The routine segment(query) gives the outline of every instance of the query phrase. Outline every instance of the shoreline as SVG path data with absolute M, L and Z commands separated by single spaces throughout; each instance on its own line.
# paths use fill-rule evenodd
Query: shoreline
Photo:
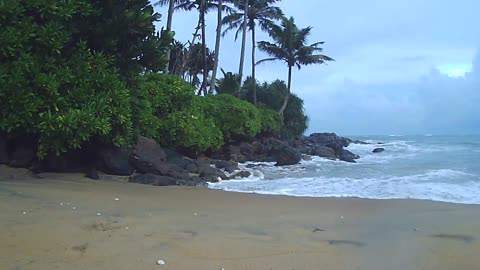
M 0 174 L 0 230 L 0 250 L 0 269 L 223 269 L 451 269 L 476 269 L 480 263 L 478 256 L 480 249 L 480 206 L 407 199 L 379 200 L 372 199 L 295 197 L 280 195 L 250 194 L 209 189 L 205 187 L 157 187 L 123 182 L 116 177 L 103 181 L 88 180 L 77 174 L 41 174 L 42 180 L 18 173 L 16 179 L 5 180 L 9 175 Z M 159 259 L 166 261 L 166 265 L 155 265 Z

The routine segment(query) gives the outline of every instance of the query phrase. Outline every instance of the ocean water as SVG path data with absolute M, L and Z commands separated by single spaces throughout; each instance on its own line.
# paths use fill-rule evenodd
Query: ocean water
M 352 144 L 347 149 L 361 156 L 357 163 L 350 163 L 329 160 L 317 157 L 293 166 L 275 167 L 273 163 L 249 163 L 241 164 L 241 169 L 251 171 L 253 175 L 245 179 L 225 181 L 209 184 L 209 188 L 239 192 L 310 197 L 350 197 L 380 199 L 420 199 L 467 204 L 480 204 L 480 136 L 436 136 L 432 135 L 412 136 L 391 135 L 387 136 L 374 136 L 350 137 L 373 143 L 369 145 Z M 385 152 L 376 154 L 371 151 L 377 147 L 385 147 Z

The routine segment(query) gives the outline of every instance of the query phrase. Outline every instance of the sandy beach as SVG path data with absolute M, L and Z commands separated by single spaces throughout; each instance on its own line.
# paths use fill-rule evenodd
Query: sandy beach
M 83 269 L 178 269 L 182 270 L 281 269 L 295 270 L 308 269 L 421 269 L 425 270 L 458 269 L 480 269 L 480 206 L 443 203 L 413 200 L 377 200 L 300 198 L 233 193 L 199 188 L 171 187 L 157 187 L 126 183 L 126 179 L 103 175 L 100 181 L 89 180 L 74 174 L 45 174 L 35 177 L 26 171 L 0 167 L 0 269 L 12 270 Z M 158 265 L 157 260 L 163 260 L 166 264 Z

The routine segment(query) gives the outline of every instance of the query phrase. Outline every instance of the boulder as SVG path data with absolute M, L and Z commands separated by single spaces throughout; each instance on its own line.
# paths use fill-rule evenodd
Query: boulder
M 385 151 L 385 149 L 383 148 L 376 148 L 371 152 L 376 153 L 380 153 Z
M 233 161 L 215 160 L 211 162 L 215 165 L 216 168 L 225 170 L 226 171 L 229 173 L 233 173 L 235 171 L 239 169 L 238 164 L 238 162 Z
M 117 175 L 121 175 L 126 176 L 133 174 L 133 169 L 129 162 L 130 151 L 112 147 L 107 147 L 109 148 L 104 148 L 99 151 L 99 156 L 102 166 L 106 173 Z
M 146 173 L 147 174 L 142 174 L 133 176 L 129 178 L 129 182 L 135 183 L 152 185 L 159 186 L 166 186 L 177 185 L 177 182 L 175 178 L 168 176 L 163 176 Z
M 252 174 L 251 172 L 245 171 L 242 171 L 238 172 L 230 176 L 228 179 L 236 179 L 247 178 L 251 176 Z
M 5 135 L 1 133 L 0 134 L 0 164 L 9 164 L 10 162 L 8 154 L 7 143 L 7 139 Z
M 240 153 L 248 160 L 256 160 L 255 155 L 255 148 L 250 144 L 246 142 L 242 142 L 239 147 L 240 147 Z
M 342 137 L 339 136 L 334 133 L 314 133 L 309 136 L 304 138 L 308 141 L 315 144 L 320 145 L 326 146 L 335 145 L 340 145 L 343 147 L 348 147 L 350 143 L 350 140 L 346 138 Z M 330 147 L 335 149 L 337 147 Z
M 209 182 L 218 182 L 222 180 L 226 180 L 228 177 L 220 170 L 210 166 L 203 168 L 199 176 L 202 179 Z
M 360 158 L 359 156 L 347 150 L 343 149 L 342 150 L 342 151 L 338 158 L 343 161 L 354 163 L 357 162 L 354 160 Z
M 272 154 L 274 157 L 276 162 L 275 166 L 279 166 L 290 165 L 298 164 L 301 160 L 302 159 L 302 155 L 299 151 L 292 147 L 285 145 L 281 145 L 283 146 L 275 146 L 273 150 L 272 149 Z
M 146 173 L 165 175 L 168 173 L 169 167 L 166 163 L 166 156 L 165 152 L 159 144 L 153 140 L 140 136 L 138 139 L 137 144 L 135 145 L 129 158 L 129 160 L 133 167 L 141 172 Z
M 329 147 L 317 145 L 311 150 L 310 155 L 322 157 L 330 159 L 336 159 L 336 155 L 335 150 Z

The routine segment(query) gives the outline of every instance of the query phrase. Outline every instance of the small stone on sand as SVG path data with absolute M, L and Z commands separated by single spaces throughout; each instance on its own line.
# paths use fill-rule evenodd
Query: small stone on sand
M 72 207 L 73 211 L 74 210 L 78 209 L 76 207 Z
M 119 201 L 119 198 L 114 198 L 115 201 Z
M 63 206 L 63 203 L 60 203 L 61 206 Z
M 340 219 L 344 219 L 344 216 L 340 216 Z
M 25 211 L 21 213 L 24 215 L 27 214 Z
M 129 228 L 130 227 L 126 227 L 124 228 L 128 230 Z
M 101 216 L 101 212 L 100 214 L 98 211 L 97 216 Z
M 194 216 L 198 216 L 198 214 L 197 213 L 193 213 Z
M 158 260 L 157 263 L 157 265 L 165 265 L 166 264 L 164 260 Z

